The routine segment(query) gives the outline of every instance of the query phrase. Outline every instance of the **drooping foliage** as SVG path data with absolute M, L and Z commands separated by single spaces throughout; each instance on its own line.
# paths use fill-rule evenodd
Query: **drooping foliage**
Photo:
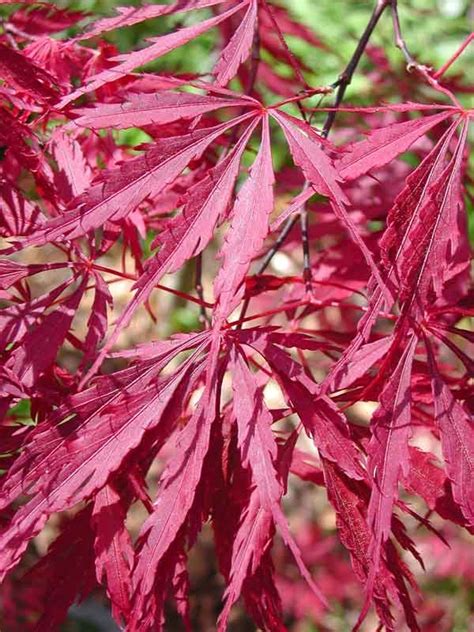
M 283 542 L 306 583 L 318 620 L 334 602 L 285 515 L 283 500 L 293 476 L 323 489 L 360 588 L 359 628 L 371 607 L 386 630 L 420 630 L 415 607 L 421 607 L 408 557 L 420 561 L 415 521 L 429 531 L 431 513 L 470 532 L 474 526 L 474 437 L 472 419 L 472 291 L 469 286 L 469 248 L 465 206 L 473 201 L 468 148 L 473 112 L 458 95 L 473 93 L 473 86 L 443 76 L 472 38 L 439 70 L 416 63 L 403 42 L 396 0 L 380 0 L 345 70 L 332 86 L 308 86 L 307 67 L 287 43 L 298 39 L 314 47 L 314 56 L 330 54 L 323 37 L 297 21 L 283 5 L 265 0 L 177 0 L 173 3 L 121 8 L 102 20 L 46 3 L 9 3 L 0 40 L 1 245 L 0 280 L 2 306 L 0 313 L 1 503 L 0 564 L 4 618 L 9 630 L 57 630 L 73 603 L 102 586 L 117 622 L 134 632 L 165 630 L 171 602 L 190 630 L 188 555 L 205 525 L 212 527 L 217 564 L 225 582 L 216 629 L 224 631 L 239 597 L 259 629 L 285 630 L 283 579 L 276 574 L 271 545 Z M 206 33 L 213 34 L 212 68 L 206 58 L 201 74 L 173 72 L 164 56 Z M 368 42 L 380 18 L 390 15 L 407 67 L 395 68 Z M 106 41 L 107 33 L 151 20 L 173 27 L 122 53 Z M 344 93 L 365 50 L 371 60 L 371 107 L 343 104 Z M 177 334 L 166 327 L 169 294 L 199 311 L 194 327 Z M 38 561 L 32 560 L 32 544 L 45 528 L 56 537 Z M 147 515 L 134 538 L 126 519 L 138 504 Z M 128 284 L 127 301 L 115 306 L 117 283 Z M 125 131 L 140 129 L 142 144 L 129 146 Z M 151 340 L 140 333 L 144 321 L 155 330 Z M 26 424 L 20 411 L 27 401 L 32 409 Z M 126 333 L 136 328 L 134 342 L 126 348 Z M 195 284 L 179 285 L 192 274 Z

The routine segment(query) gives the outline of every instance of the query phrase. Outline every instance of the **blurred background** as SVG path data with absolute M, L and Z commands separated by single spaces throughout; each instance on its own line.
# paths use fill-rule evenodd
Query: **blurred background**
M 304 556 L 322 590 L 337 605 L 333 611 L 322 615 L 282 544 L 278 541 L 273 552 L 279 578 L 278 583 L 286 612 L 288 629 L 294 632 L 345 632 L 351 628 L 360 606 L 361 588 L 352 572 L 348 557 L 337 541 L 334 514 L 327 503 L 325 492 L 310 484 L 292 478 L 285 509 Z M 420 619 L 423 632 L 474 632 L 474 549 L 464 533 L 446 529 L 439 518 L 433 517 L 433 522 L 453 543 L 449 549 L 427 530 L 419 531 L 417 539 L 427 572 L 414 565 L 413 570 L 427 599 L 420 606 Z M 327 51 L 316 49 L 297 37 L 288 37 L 289 46 L 305 65 L 308 84 L 324 86 L 334 82 L 350 58 L 372 10 L 373 1 L 335 0 L 279 0 L 299 22 L 312 29 Z M 412 54 L 421 63 L 439 68 L 474 28 L 474 4 L 469 0 L 399 0 L 400 17 L 405 38 Z M 214 561 L 211 531 L 204 528 L 190 559 L 192 618 L 195 631 L 213 631 L 224 587 Z M 377 28 L 357 73 L 346 94 L 346 102 L 364 105 L 373 104 L 372 73 L 376 60 L 380 69 L 380 58 L 402 76 L 405 72 L 401 53 L 392 45 L 393 35 L 390 17 L 386 14 Z M 128 346 L 156 335 L 167 336 L 176 332 L 194 330 L 200 325 L 197 309 L 178 298 L 166 295 L 156 307 L 158 314 L 167 314 L 153 325 L 144 309 L 120 342 Z M 153 64 L 149 68 L 164 73 L 207 73 L 213 65 L 216 33 L 211 31 Z M 201 20 L 205 12 L 191 12 L 183 16 L 153 20 L 107 34 L 106 39 L 122 52 L 144 46 L 146 38 Z M 72 609 L 62 632 L 114 632 L 118 629 L 109 616 L 108 605 L 103 593 L 97 593 Z M 90 14 L 73 29 L 58 36 L 71 35 L 98 17 L 113 15 L 113 8 L 121 4 L 140 6 L 137 1 L 119 3 L 114 0 L 59 0 L 55 5 Z M 456 82 L 459 78 L 466 88 L 459 97 L 467 106 L 474 107 L 474 43 L 455 64 L 449 75 Z M 256 629 L 240 607 L 236 607 L 229 632 L 250 632 Z M 131 284 L 125 281 L 112 285 L 117 314 L 127 301 Z M 132 148 L 149 139 L 141 130 L 119 131 L 122 143 Z M 186 270 L 174 282 L 177 288 L 186 291 L 192 287 L 192 269 Z M 38 553 L 44 553 L 54 532 L 54 525 L 34 543 Z M 143 518 L 138 507 L 129 517 L 130 531 L 136 534 Z M 289 69 L 276 60 L 266 59 L 283 80 Z M 170 609 L 168 631 L 182 630 L 179 618 Z M 27 422 L 29 412 L 27 402 L 23 402 L 14 413 Z M 71 350 L 71 357 L 61 358 L 67 367 L 73 368 L 76 360 Z M 376 621 L 369 620 L 363 630 L 367 632 L 376 630 Z M 283 163 L 286 157 L 276 147 L 275 163 Z M 468 205 L 471 235 L 473 230 L 473 209 Z M 285 273 L 292 274 L 293 263 L 290 256 Z M 413 533 L 418 526 L 408 520 L 409 532 Z M 159 472 L 151 473 L 151 483 L 156 482 Z M 275 266 L 285 264 L 284 260 L 275 258 Z M 358 414 L 367 416 L 371 411 L 360 410 Z M 92 47 L 98 44 L 92 40 L 84 44 Z M 12 8 L 2 7 L 0 12 L 10 12 Z

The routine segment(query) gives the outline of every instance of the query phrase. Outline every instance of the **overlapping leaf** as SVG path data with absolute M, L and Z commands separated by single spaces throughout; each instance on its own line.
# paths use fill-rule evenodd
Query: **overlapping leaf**
M 319 60 L 300 53 L 306 43 L 321 56 L 334 54 L 316 33 L 269 0 L 176 0 L 172 3 L 124 7 L 82 29 L 84 15 L 35 2 L 4 16 L 0 47 L 2 75 L 0 118 L 0 233 L 3 241 L 0 268 L 1 415 L 0 566 L 3 625 L 26 632 L 58 629 L 71 605 L 95 589 L 108 596 L 116 623 L 136 632 L 167 630 L 173 606 L 187 630 L 203 626 L 192 608 L 195 564 L 186 564 L 192 547 L 203 548 L 199 533 L 210 521 L 221 577 L 213 606 L 219 631 L 227 630 L 239 597 L 257 627 L 282 632 L 285 621 L 302 613 L 319 627 L 328 628 L 327 600 L 357 608 L 348 559 L 335 544 L 336 532 L 367 598 L 355 628 L 359 628 L 371 604 L 385 629 L 421 629 L 415 618 L 416 582 L 404 559 L 405 551 L 423 563 L 412 538 L 411 519 L 421 525 L 417 535 L 448 539 L 441 519 L 472 531 L 474 524 L 469 334 L 460 319 L 472 315 L 467 276 L 469 253 L 464 222 L 464 197 L 472 198 L 468 141 L 472 110 L 463 110 L 451 89 L 459 84 L 418 66 L 412 75 L 400 75 L 378 49 L 366 49 L 373 70 L 366 88 L 374 107 L 336 106 L 342 127 L 328 142 L 323 108 L 308 96 L 332 92 L 326 86 L 309 87 Z M 324 511 L 303 512 L 291 502 L 295 488 L 305 501 L 311 483 L 325 488 L 337 522 L 332 533 L 320 524 Z M 158 17 L 161 33 L 127 51 L 101 36 Z M 212 47 L 201 69 L 188 74 L 187 59 L 174 74 L 172 52 L 204 35 Z M 58 533 L 48 552 L 24 575 L 25 549 L 50 518 Z M 399 497 L 399 487 L 423 500 L 433 517 L 416 513 L 417 503 Z M 455 105 L 431 102 L 421 78 Z M 147 514 L 135 531 L 138 504 Z M 390 83 L 411 99 L 401 104 Z M 294 562 L 307 584 L 298 585 Z M 422 439 L 425 452 L 409 444 Z M 72 39 L 63 29 L 80 28 Z M 293 484 L 289 471 L 306 482 Z M 182 327 L 191 333 L 169 336 Z M 379 106 L 381 95 L 393 103 Z

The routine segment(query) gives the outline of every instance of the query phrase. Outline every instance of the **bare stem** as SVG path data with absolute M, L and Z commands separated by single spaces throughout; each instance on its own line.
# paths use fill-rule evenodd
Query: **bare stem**
M 417 71 L 430 86 L 437 91 L 442 93 L 450 99 L 457 107 L 462 107 L 453 93 L 448 89 L 444 87 L 438 82 L 438 78 L 442 75 L 449 66 L 462 52 L 472 39 L 474 35 L 472 34 L 468 37 L 458 51 L 448 63 L 438 72 L 433 75 L 431 68 L 417 62 L 411 54 L 402 35 L 398 10 L 398 0 L 390 0 L 390 5 L 392 16 L 395 44 L 401 51 L 406 61 L 408 72 Z
M 451 66 L 459 57 L 464 51 L 471 42 L 474 41 L 474 32 L 471 32 L 466 38 L 456 51 L 445 63 L 433 76 L 434 79 L 439 79 Z
M 347 66 L 334 85 L 337 89 L 334 105 L 335 109 L 329 112 L 322 130 L 322 136 L 327 137 L 337 115 L 337 109 L 344 97 L 346 91 L 352 80 L 353 75 L 367 46 L 371 36 L 383 13 L 389 4 L 391 0 L 378 0 L 367 25 Z
M 303 267 L 304 265 L 303 277 L 305 285 L 305 289 L 306 293 L 311 294 L 312 290 L 312 274 L 309 244 L 308 223 L 308 212 L 305 204 L 300 210 L 300 221 L 303 252 Z
M 297 61 L 288 46 L 281 30 L 275 17 L 272 6 L 267 3 L 267 0 L 263 0 L 263 7 L 267 13 L 274 27 L 279 40 L 285 52 L 287 58 L 297 79 L 298 79 L 305 88 L 309 87 L 303 75 L 302 74 Z
M 195 289 L 200 302 L 200 315 L 199 319 L 202 324 L 210 324 L 210 320 L 208 315 L 206 311 L 206 303 L 204 300 L 204 294 L 202 282 L 202 253 L 199 253 L 195 259 Z
M 394 33 L 395 44 L 401 51 L 404 57 L 407 64 L 407 69 L 410 73 L 414 69 L 419 65 L 410 53 L 408 49 L 405 41 L 402 35 L 398 11 L 398 0 L 391 0 L 390 4 L 392 16 Z

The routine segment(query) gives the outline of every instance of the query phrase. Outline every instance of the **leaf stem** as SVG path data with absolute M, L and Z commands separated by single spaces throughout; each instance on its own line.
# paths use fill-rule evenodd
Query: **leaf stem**
M 433 79 L 439 79 L 451 66 L 460 56 L 471 42 L 474 40 L 474 32 L 471 32 L 466 38 L 456 51 L 445 63 L 438 71 L 433 74 Z
M 186 300 L 197 304 L 203 307 L 212 308 L 214 304 L 204 301 L 201 297 L 197 298 L 189 294 L 173 288 L 159 284 L 156 284 L 154 288 L 168 292 Z M 137 281 L 136 276 L 126 273 L 120 272 L 116 270 L 93 263 L 92 268 L 98 271 L 110 274 L 132 281 Z
M 293 71 L 296 77 L 305 88 L 310 88 L 301 72 L 297 61 L 287 44 L 284 36 L 279 26 L 274 14 L 273 8 L 268 4 L 267 0 L 263 0 L 262 3 L 263 7 L 270 19 L 275 29 L 275 31 Z

